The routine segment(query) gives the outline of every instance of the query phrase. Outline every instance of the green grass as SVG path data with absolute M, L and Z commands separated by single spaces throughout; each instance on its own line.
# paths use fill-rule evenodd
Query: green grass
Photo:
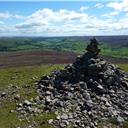
M 26 121 L 19 121 L 17 118 L 17 117 L 16 113 L 11 113 L 10 111 L 14 109 L 15 109 L 16 105 L 14 101 L 15 92 L 14 94 L 11 94 L 11 93 L 16 91 L 16 94 L 20 94 L 21 98 L 21 99 L 19 102 L 19 103 L 25 100 L 25 99 L 29 99 L 33 98 L 37 96 L 36 89 L 35 84 L 34 86 L 35 81 L 40 79 L 43 75 L 47 74 L 54 70 L 59 69 L 63 67 L 63 65 L 46 65 L 42 66 L 32 66 L 26 67 L 14 68 L 0 69 L 0 76 L 1 74 L 0 81 L 0 90 L 6 92 L 7 90 L 9 95 L 8 98 L 0 100 L 0 128 L 15 128 L 19 126 L 22 128 L 30 124 L 34 121 L 38 122 L 38 124 L 39 124 L 37 128 L 52 128 L 52 126 L 48 125 L 49 124 L 45 121 L 48 119 L 55 118 L 55 115 L 51 113 L 51 114 L 42 113 L 41 115 L 34 117 L 31 118 L 31 122 L 29 123 Z M 7 87 L 11 85 L 19 87 L 16 89 L 12 89 L 11 87 Z M 30 85 L 26 87 L 25 85 Z
M 115 57 L 122 58 L 128 58 L 128 47 L 122 47 L 118 48 L 114 47 L 116 48 L 108 46 L 108 45 L 104 43 L 99 47 L 103 50 L 101 50 L 101 54 L 104 55 Z
M 124 71 L 128 72 L 128 64 L 118 64 L 119 67 Z
M 0 89 L 5 88 L 12 84 L 17 86 L 21 86 L 33 83 L 34 81 L 39 79 L 42 75 L 47 74 L 52 71 L 56 69 L 58 69 L 62 67 L 62 65 L 44 65 L 42 66 L 29 66 L 25 67 L 13 68 L 0 69 L 0 75 L 1 73 L 0 80 Z
M 125 121 L 123 126 L 124 128 L 128 128 L 128 120 L 126 121 Z

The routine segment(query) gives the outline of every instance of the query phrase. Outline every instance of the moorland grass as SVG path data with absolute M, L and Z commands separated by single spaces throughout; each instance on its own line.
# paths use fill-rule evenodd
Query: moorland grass
M 25 100 L 25 99 L 29 99 L 28 100 L 37 96 L 35 82 L 39 80 L 44 74 L 48 74 L 52 71 L 57 69 L 61 69 L 65 66 L 63 65 L 43 65 L 39 66 L 29 66 L 25 67 L 13 68 L 0 69 L 0 91 L 5 91 L 9 89 L 9 86 L 16 86 L 20 88 L 17 91 L 18 95 L 19 93 L 21 97 L 21 99 L 19 102 L 19 103 Z M 24 121 L 19 121 L 17 118 L 17 117 L 16 113 L 11 113 L 11 110 L 15 109 L 16 105 L 15 102 L 12 102 L 14 98 L 14 95 L 10 96 L 10 97 L 0 100 L 0 128 L 15 128 L 19 127 L 23 128 L 27 126 L 33 122 L 34 121 L 38 123 L 38 127 L 36 128 L 52 128 L 52 126 L 47 124 L 47 119 L 54 119 L 55 117 L 55 115 L 53 113 L 49 114 L 43 113 L 37 116 L 33 117 L 31 117 L 30 122 Z M 121 69 L 127 72 L 128 72 L 128 64 L 118 64 Z M 124 125 L 124 128 L 128 128 L 128 121 L 126 121 Z M 99 127 L 100 128 L 102 128 L 102 124 L 100 122 Z M 116 125 L 111 123 L 113 122 L 110 122 L 113 127 L 114 128 L 115 126 Z M 27 85 L 27 89 L 26 87 Z
M 21 99 L 19 102 L 19 103 L 25 100 L 26 99 L 30 100 L 30 99 L 35 97 L 37 96 L 35 84 L 36 80 L 38 80 L 44 75 L 49 73 L 54 70 L 59 69 L 63 67 L 63 65 L 43 65 L 39 66 L 30 66 L 26 67 L 14 68 L 0 69 L 0 91 L 6 91 L 10 90 L 10 92 L 12 91 L 10 88 L 10 86 L 16 86 L 20 89 L 17 89 L 16 93 L 20 94 L 21 98 Z M 15 102 L 14 101 L 14 95 L 8 95 L 10 96 L 4 99 L 0 100 L 0 128 L 15 128 L 19 127 L 23 128 L 27 126 L 33 122 L 34 121 L 38 122 L 38 127 L 36 128 L 52 128 L 52 126 L 48 125 L 49 124 L 45 121 L 48 119 L 54 118 L 55 116 L 55 115 L 51 113 L 51 114 L 42 113 L 42 114 L 31 118 L 30 123 L 29 123 L 26 121 L 19 121 L 17 117 L 16 113 L 11 113 L 11 110 L 14 110 L 16 106 Z M 27 85 L 27 89 L 26 87 Z M 13 91 L 15 91 L 14 89 Z
M 123 71 L 128 72 L 128 64 L 118 64 L 118 65 Z

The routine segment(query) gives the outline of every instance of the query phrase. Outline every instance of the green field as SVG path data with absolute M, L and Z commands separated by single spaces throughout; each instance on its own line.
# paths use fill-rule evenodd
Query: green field
M 31 118 L 31 122 L 29 123 L 26 121 L 19 121 L 17 118 L 17 117 L 16 113 L 11 113 L 10 111 L 16 108 L 16 104 L 14 100 L 14 96 L 17 94 L 20 94 L 21 98 L 19 102 L 19 103 L 27 99 L 35 98 L 37 95 L 36 91 L 36 87 L 34 83 L 41 78 L 41 76 L 45 75 L 54 70 L 59 69 L 63 67 L 63 65 L 46 65 L 44 66 L 32 66 L 19 68 L 15 68 L 1 69 L 0 72 L 1 75 L 0 80 L 0 91 L 3 91 L 7 93 L 7 98 L 0 100 L 0 128 L 16 128 L 19 126 L 23 128 L 26 126 L 27 126 L 33 122 L 34 121 L 38 122 L 39 125 L 38 128 L 50 128 L 52 127 L 47 124 L 46 120 L 50 118 L 54 118 L 55 116 L 54 114 L 50 114 L 42 113 L 41 115 L 34 117 Z M 14 87 L 16 86 L 17 88 Z M 43 122 L 45 123 L 40 123 Z M 13 95 L 12 93 L 13 91 Z
M 21 98 L 19 102 L 17 103 L 20 103 L 26 99 L 30 100 L 31 98 L 35 98 L 37 95 L 36 89 L 35 82 L 39 80 L 43 75 L 48 74 L 52 71 L 58 69 L 60 69 L 64 67 L 64 65 L 45 65 L 41 66 L 30 66 L 26 67 L 14 68 L 0 69 L 0 75 L 1 73 L 0 82 L 0 90 L 6 92 L 7 92 L 7 98 L 0 100 L 0 128 L 15 128 L 19 127 L 24 128 L 35 121 L 38 125 L 37 128 L 52 128 L 52 126 L 48 125 L 47 120 L 48 119 L 55 118 L 55 115 L 51 113 L 52 114 L 49 114 L 43 113 L 37 116 L 33 117 L 31 117 L 30 122 L 25 121 L 21 121 L 17 119 L 17 117 L 16 113 L 11 113 L 11 110 L 15 109 L 16 105 L 15 100 L 14 102 L 14 97 L 16 94 L 20 94 Z M 128 72 L 128 64 L 119 64 L 120 67 L 124 70 Z M 115 128 L 116 124 L 117 123 L 111 120 L 108 122 Z M 128 123 L 126 122 L 125 121 L 124 128 L 128 128 Z M 104 123 L 99 123 L 99 128 L 103 128 L 102 127 Z
M 23 51 L 41 50 L 60 51 L 71 51 L 77 53 L 82 53 L 84 52 L 87 45 L 88 41 L 83 40 L 79 38 L 60 38 L 30 38 L 24 37 L 20 38 L 16 37 L 18 38 L 0 38 L 0 52 L 6 52 Z M 125 58 L 128 58 L 128 46 L 126 45 L 122 45 L 123 42 L 118 45 L 110 45 L 110 43 L 108 42 L 99 42 L 101 43 L 100 48 L 101 46 L 102 50 L 101 54 L 109 56 Z
M 100 46 L 102 50 L 101 53 L 103 55 L 112 56 L 113 57 L 124 58 L 128 58 L 128 47 L 123 47 L 113 48 L 106 44 L 103 44 Z

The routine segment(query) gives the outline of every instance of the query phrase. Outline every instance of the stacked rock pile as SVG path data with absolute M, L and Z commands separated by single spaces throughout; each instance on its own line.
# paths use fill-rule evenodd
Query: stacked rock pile
M 102 119 L 114 118 L 118 121 L 119 127 L 122 127 L 123 122 L 128 119 L 128 81 L 127 77 L 119 68 L 114 65 L 110 64 L 104 60 L 98 57 L 100 50 L 98 47 L 98 43 L 96 39 L 92 39 L 86 50 L 88 51 L 82 56 L 77 57 L 75 62 L 71 65 L 68 65 L 62 70 L 52 72 L 49 76 L 43 76 L 41 80 L 38 83 L 38 94 L 39 92 L 38 100 L 34 100 L 38 106 L 43 104 L 45 112 L 53 112 L 57 115 L 55 120 L 51 119 L 47 121 L 51 124 L 57 128 L 63 128 L 69 126 L 80 128 L 96 128 L 98 124 Z

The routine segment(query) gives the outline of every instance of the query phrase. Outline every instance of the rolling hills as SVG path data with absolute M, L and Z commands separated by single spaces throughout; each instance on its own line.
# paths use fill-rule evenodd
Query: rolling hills
M 90 36 L 84 36 L 78 37 L 80 36 L 75 36 L 73 37 L 1 37 L 0 40 L 0 52 L 5 52 L 24 51 L 36 51 L 40 50 L 57 51 L 68 51 L 82 54 L 85 50 L 85 48 L 88 43 L 90 38 L 93 38 Z M 102 49 L 102 53 L 100 54 L 116 57 L 127 58 L 128 54 L 128 36 L 96 36 L 96 37 L 99 41 L 101 45 L 100 46 Z

